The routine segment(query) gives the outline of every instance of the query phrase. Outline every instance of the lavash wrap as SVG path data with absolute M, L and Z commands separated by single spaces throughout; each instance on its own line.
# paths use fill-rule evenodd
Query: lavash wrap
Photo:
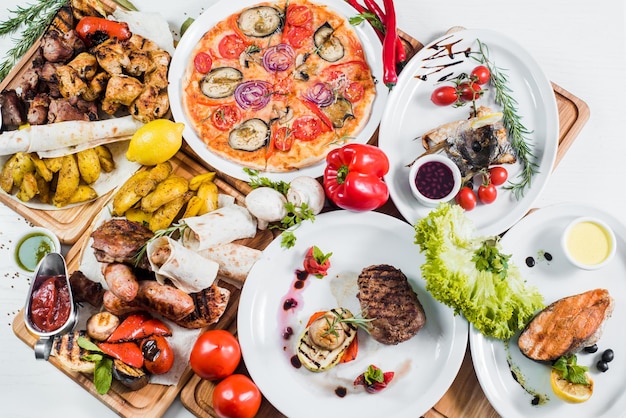
M 227 243 L 202 250 L 198 252 L 201 256 L 218 263 L 220 267 L 218 273 L 226 279 L 226 281 L 235 286 L 240 287 L 246 279 L 251 268 L 262 255 L 262 251 L 243 245 L 235 243 Z
M 217 262 L 210 260 L 191 250 L 185 247 L 177 241 L 167 236 L 163 236 L 150 241 L 147 247 L 147 254 L 151 268 L 155 274 L 157 281 L 163 285 L 168 278 L 175 287 L 187 293 L 193 293 L 198 292 L 211 286 L 216 278 L 218 272 L 219 266 Z M 169 250 L 169 255 L 165 261 L 160 265 L 155 264 L 152 256 L 158 251 L 163 249 Z
M 183 233 L 182 242 L 184 246 L 193 251 L 197 252 L 221 245 L 230 243 L 238 239 L 255 237 L 257 230 L 256 220 L 247 209 L 236 204 L 231 205 L 225 206 L 200 216 L 185 218 L 183 220 L 187 227 Z

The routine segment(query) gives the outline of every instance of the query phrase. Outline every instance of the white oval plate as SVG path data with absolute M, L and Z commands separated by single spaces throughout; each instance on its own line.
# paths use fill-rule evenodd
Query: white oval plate
M 530 285 L 535 285 L 544 296 L 546 305 L 561 298 L 597 288 L 606 288 L 615 300 L 613 316 L 607 320 L 602 337 L 598 343 L 599 350 L 594 355 L 582 352 L 577 355 L 579 365 L 588 366 L 594 382 L 594 393 L 586 403 L 569 404 L 556 397 L 550 387 L 550 366 L 533 361 L 523 356 L 517 345 L 518 332 L 510 341 L 508 351 L 503 342 L 483 337 L 475 328 L 470 327 L 470 347 L 475 370 L 483 391 L 495 409 L 503 416 L 514 418 L 538 417 L 621 417 L 626 409 L 626 353 L 624 349 L 626 341 L 622 327 L 626 318 L 626 227 L 615 218 L 601 210 L 578 204 L 558 204 L 532 212 L 509 230 L 501 240 L 504 254 L 512 254 L 511 261 L 519 267 L 522 275 Z M 570 264 L 561 248 L 560 237 L 569 222 L 578 216 L 594 216 L 606 222 L 614 231 L 617 238 L 617 255 L 605 268 L 594 271 L 581 270 Z M 513 365 L 518 368 L 530 388 L 551 398 L 545 405 L 531 406 L 532 397 L 513 378 L 507 362 L 507 350 Z M 615 360 L 609 363 L 609 370 L 604 373 L 599 372 L 595 365 L 604 350 L 610 348 L 615 351 Z M 530 256 L 537 261 L 532 269 L 525 264 L 525 259 Z M 540 256 L 541 252 L 549 252 L 553 257 L 550 262 Z
M 335 211 L 318 216 L 314 223 L 305 222 L 295 232 L 297 239 L 295 247 L 287 250 L 280 247 L 280 236 L 268 246 L 249 274 L 242 291 L 238 314 L 238 335 L 245 363 L 253 379 L 268 400 L 286 416 L 319 417 L 319 406 L 333 416 L 373 416 L 416 417 L 428 410 L 442 397 L 452 383 L 462 363 L 467 342 L 468 324 L 464 318 L 454 315 L 451 309 L 435 301 L 425 289 L 425 283 L 420 275 L 420 267 L 424 260 L 414 243 L 414 229 L 404 221 L 375 212 L 356 213 L 345 211 Z M 358 315 L 361 311 L 356 295 L 356 278 L 363 268 L 376 264 L 390 264 L 402 270 L 418 295 L 426 314 L 426 324 L 412 339 L 394 346 L 379 344 L 360 329 L 358 355 L 356 361 L 338 365 L 326 372 L 316 373 L 290 365 L 290 358 L 294 353 L 298 337 L 310 315 L 317 311 L 342 306 Z M 304 289 L 297 292 L 298 306 L 294 312 L 284 312 L 283 304 L 295 279 L 295 269 L 301 269 L 305 253 L 314 244 L 325 253 L 332 252 L 330 268 L 326 277 L 320 280 L 310 275 Z M 394 379 L 386 389 L 374 395 L 366 393 L 362 387 L 354 389 L 352 382 L 371 364 L 395 373 Z M 282 331 L 289 324 L 295 333 L 288 341 L 282 338 Z M 333 392 L 339 385 L 347 389 L 347 395 L 341 398 Z
M 532 132 L 527 136 L 532 146 L 540 172 L 533 177 L 531 187 L 526 189 L 523 197 L 518 201 L 511 192 L 499 187 L 497 201 L 488 205 L 478 203 L 474 210 L 466 212 L 468 217 L 473 220 L 480 235 L 495 235 L 503 232 L 517 222 L 530 208 L 548 181 L 557 154 L 559 127 L 556 100 L 550 83 L 532 57 L 516 43 L 502 34 L 487 30 L 462 30 L 444 36 L 421 49 L 410 61 L 400 74 L 397 84 L 391 92 L 382 119 L 379 134 L 379 147 L 388 155 L 391 168 L 385 178 L 390 190 L 390 196 L 404 218 L 412 223 L 428 215 L 432 208 L 420 205 L 411 193 L 409 185 L 409 164 L 425 151 L 419 138 L 424 133 L 445 123 L 468 118 L 471 105 L 456 108 L 436 106 L 430 100 L 431 92 L 441 84 L 436 80 L 451 73 L 455 76 L 462 72 L 469 73 L 479 63 L 461 53 L 469 47 L 477 52 L 476 38 L 488 46 L 490 60 L 507 75 L 512 96 L 517 100 L 519 113 L 526 128 Z M 454 59 L 444 55 L 435 59 L 429 59 L 435 51 L 434 46 L 438 44 L 454 44 Z M 492 87 L 486 87 L 489 89 L 477 103 L 491 107 L 495 111 L 501 110 L 494 102 Z M 509 173 L 509 178 L 514 180 L 520 171 L 521 164 L 504 164 Z M 459 61 L 459 63 L 427 76 L 425 81 L 419 77 L 440 66 Z M 449 81 L 444 85 L 453 85 Z
M 249 180 L 249 176 L 243 171 L 242 166 L 222 158 L 211 152 L 197 135 L 182 105 L 183 77 L 189 62 L 191 53 L 204 34 L 223 19 L 242 9 L 263 2 L 259 0 L 230 0 L 220 2 L 209 8 L 193 22 L 184 34 L 176 48 L 169 70 L 169 83 L 168 92 L 171 110 L 174 118 L 177 122 L 185 123 L 185 128 L 183 134 L 185 140 L 199 157 L 215 168 L 233 177 L 243 180 Z M 353 27 L 361 41 L 367 59 L 374 77 L 378 80 L 382 80 L 382 46 L 375 33 L 369 24 L 361 24 Z M 367 143 L 373 135 L 379 124 L 387 101 L 388 89 L 382 82 L 377 82 L 376 95 L 369 121 L 353 142 Z M 317 164 L 294 171 L 283 173 L 261 172 L 262 176 L 278 181 L 289 181 L 298 176 L 303 175 L 318 177 L 322 175 L 325 167 L 325 161 L 323 160 Z M 355 10 L 342 0 L 315 0 L 315 3 L 329 6 L 333 10 L 347 19 L 358 14 Z M 278 4 L 284 4 L 285 0 L 281 0 Z

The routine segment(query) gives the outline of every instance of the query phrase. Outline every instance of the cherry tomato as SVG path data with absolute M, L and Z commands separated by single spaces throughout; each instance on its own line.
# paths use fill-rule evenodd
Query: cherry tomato
M 496 166 L 489 169 L 489 176 L 490 180 L 495 186 L 499 186 L 505 183 L 508 177 L 508 173 L 506 168 L 500 166 Z
M 312 13 L 310 9 L 306 6 L 300 5 L 289 5 L 286 18 L 288 24 L 294 26 L 298 27 L 303 26 L 311 22 L 312 18 Z
M 172 368 L 174 361 L 174 354 L 173 350 L 164 336 L 158 335 L 154 335 L 143 340 L 142 339 L 141 348 L 144 358 L 144 366 L 151 374 L 163 374 L 168 372 Z
M 225 330 L 208 330 L 200 335 L 194 344 L 190 356 L 190 365 L 194 372 L 200 377 L 204 379 L 213 380 L 222 379 L 232 374 L 239 364 L 241 357 L 241 350 L 237 339 L 229 332 Z
M 223 418 L 253 418 L 259 410 L 262 398 L 262 396 L 258 388 L 252 380 L 246 376 L 241 374 L 233 374 L 218 383 L 215 387 L 212 396 L 212 402 L 213 408 L 218 417 Z
M 210 55 L 204 52 L 199 52 L 194 58 L 194 65 L 196 70 L 201 73 L 204 74 L 208 73 L 211 69 L 212 65 L 212 59 Z
M 292 126 L 292 133 L 295 138 L 304 141 L 310 141 L 316 138 L 320 134 L 322 129 L 320 120 L 316 117 L 312 116 L 301 116 L 295 120 Z
M 479 185 L 478 192 L 478 197 L 482 203 L 489 204 L 493 203 L 496 199 L 497 195 L 497 189 L 493 183 L 489 182 L 490 183 Z
M 482 94 L 482 89 L 479 84 L 475 83 L 463 83 L 459 85 L 460 96 L 461 100 L 466 101 L 471 101 L 479 99 Z
M 485 66 L 481 65 L 474 68 L 470 74 L 470 76 L 475 82 L 476 83 L 481 85 L 486 84 L 489 80 L 491 75 L 489 69 Z
M 357 82 L 350 82 L 345 89 L 344 93 L 344 97 L 348 100 L 353 103 L 357 102 L 363 98 L 364 92 L 364 88 L 362 84 Z
M 456 203 L 460 206 L 466 211 L 470 211 L 475 208 L 477 202 L 476 195 L 470 187 L 465 186 L 460 189 L 455 198 Z
M 458 94 L 454 86 L 442 86 L 435 89 L 431 95 L 431 101 L 436 105 L 441 106 L 445 106 L 450 105 L 454 103 L 459 99 Z
M 242 38 L 235 34 L 230 34 L 223 37 L 220 41 L 218 45 L 218 50 L 221 56 L 228 59 L 237 59 L 247 46 L 246 43 Z
M 223 131 L 227 131 L 231 129 L 241 118 L 241 113 L 238 107 L 231 105 L 225 104 L 220 106 L 213 112 L 211 116 L 211 120 L 214 126 L 218 129 Z
M 288 151 L 291 147 L 293 143 L 293 135 L 289 134 L 287 127 L 279 127 L 278 129 L 274 130 L 272 134 L 273 136 L 274 146 L 276 150 L 283 151 Z
M 286 41 L 294 47 L 299 48 L 303 46 L 305 42 L 312 39 L 313 33 L 311 29 L 305 26 L 300 27 L 295 26 L 288 28 L 286 35 Z

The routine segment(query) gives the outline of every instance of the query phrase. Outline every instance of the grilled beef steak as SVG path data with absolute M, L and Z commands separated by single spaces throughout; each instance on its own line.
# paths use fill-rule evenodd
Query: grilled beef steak
M 135 265 L 135 258 L 141 248 L 148 240 L 154 236 L 153 232 L 146 227 L 136 222 L 129 221 L 125 219 L 112 219 L 99 226 L 91 235 L 93 242 L 92 246 L 97 261 L 105 263 L 112 263 L 114 262 Z M 147 258 L 145 256 L 137 263 L 137 267 L 149 270 L 150 268 Z
M 382 264 L 364 268 L 358 278 L 359 291 L 357 295 L 365 317 L 374 319 L 370 324 L 370 333 L 373 338 L 380 343 L 394 345 L 407 340 L 414 336 L 424 325 L 427 320 L 422 306 L 404 274 L 393 266 Z

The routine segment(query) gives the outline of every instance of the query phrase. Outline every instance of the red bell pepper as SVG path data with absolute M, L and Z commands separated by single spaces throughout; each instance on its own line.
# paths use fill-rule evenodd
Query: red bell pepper
M 136 314 L 132 314 L 127 317 L 122 321 L 111 335 L 107 338 L 106 342 L 114 343 L 118 342 L 127 341 L 133 340 L 135 338 L 131 338 L 132 333 L 139 329 L 143 324 L 151 318 L 148 314 L 144 313 L 138 313 Z
M 110 343 L 106 342 L 102 342 L 97 344 L 100 349 L 106 354 L 123 362 L 131 366 L 139 368 L 143 367 L 144 363 L 144 357 L 141 349 L 137 343 L 133 342 Z
M 383 177 L 389 170 L 389 160 L 383 151 L 373 145 L 353 143 L 331 151 L 327 155 L 326 160 L 327 164 L 324 174 L 324 188 L 329 199 L 341 208 L 356 211 L 366 211 L 375 209 L 386 203 L 389 197 L 389 191 Z

